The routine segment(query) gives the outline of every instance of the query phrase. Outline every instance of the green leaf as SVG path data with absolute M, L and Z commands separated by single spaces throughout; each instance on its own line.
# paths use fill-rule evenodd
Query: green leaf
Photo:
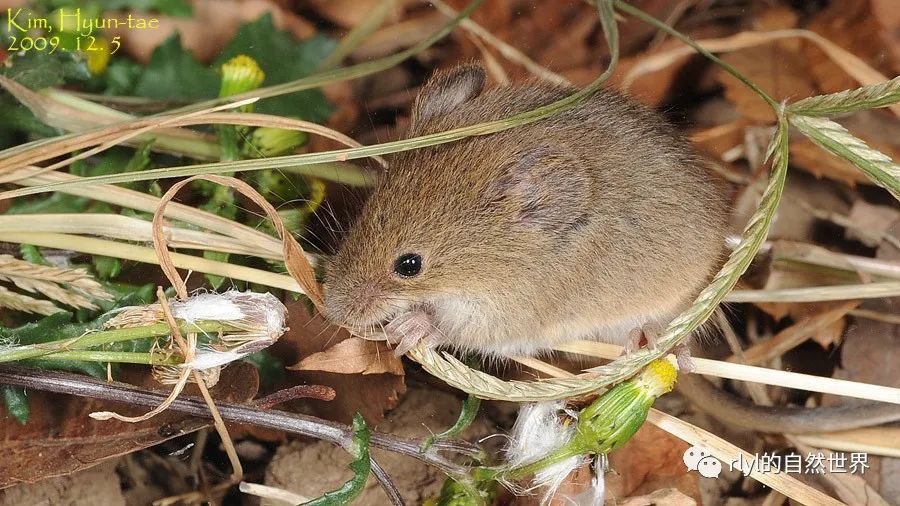
M 0 65 L 0 74 L 10 78 L 27 87 L 36 90 L 63 84 L 69 81 L 84 81 L 89 80 L 91 76 L 84 60 L 79 53 L 60 50 L 52 53 L 48 51 L 28 51 L 23 54 L 17 54 L 10 56 L 5 65 Z
M 65 312 L 57 312 L 32 323 L 28 323 L 14 328 L 0 327 L 0 341 L 14 343 L 18 345 L 25 345 L 41 343 L 65 338 L 74 335 L 79 335 L 90 328 L 90 324 L 71 324 L 73 313 Z
M 251 364 L 257 368 L 259 375 L 261 386 L 266 387 L 274 384 L 282 380 L 285 376 L 285 371 L 283 362 L 273 355 L 267 350 L 263 350 L 248 355 L 242 359 Z
M 215 61 L 214 68 L 219 68 L 223 63 L 240 54 L 248 55 L 257 62 L 266 75 L 264 83 L 267 86 L 288 82 L 312 74 L 319 63 L 332 51 L 336 44 L 335 40 L 321 35 L 317 35 L 304 41 L 297 41 L 287 32 L 276 29 L 273 24 L 271 14 L 265 14 L 256 21 L 242 25 L 235 36 Z M 270 114 L 298 116 L 310 121 L 321 122 L 328 118 L 332 110 L 324 96 L 319 90 L 307 90 L 265 99 L 254 105 L 257 112 Z
M 98 322 L 98 326 L 112 316 L 106 313 L 120 307 L 149 304 L 156 299 L 155 292 L 156 288 L 155 284 L 136 285 L 111 282 L 101 282 L 104 289 L 113 296 L 113 300 L 93 300 L 94 304 L 98 306 L 97 310 L 80 309 L 75 312 L 75 319 L 79 322 L 87 322 L 104 315 Z M 122 351 L 133 351 L 123 349 Z
M 79 373 L 103 380 L 107 379 L 107 367 L 106 363 L 77 360 L 55 360 L 35 359 L 21 360 L 18 363 L 25 366 L 49 370 L 54 370 Z M 119 364 L 111 364 L 113 377 L 118 376 Z
M 42 265 L 50 265 L 45 258 L 37 246 L 28 244 L 20 244 L 19 249 L 20 253 L 25 261 L 35 264 Z
M 203 257 L 210 260 L 223 262 L 227 263 L 230 257 L 230 253 L 215 251 L 203 251 Z M 204 275 L 213 288 L 217 290 L 224 282 L 226 278 L 225 277 L 213 274 L 205 273 Z
M 144 70 L 143 66 L 127 58 L 113 58 L 108 65 L 106 71 L 103 75 L 105 83 L 103 93 L 107 95 L 132 95 L 139 79 Z
M 797 101 L 787 106 L 787 112 L 791 115 L 816 117 L 831 116 L 862 110 L 884 107 L 900 102 L 900 75 L 891 80 L 850 90 L 830 94 L 811 97 Z
M 891 193 L 896 199 L 900 200 L 900 165 L 893 162 L 891 158 L 877 150 L 867 146 L 865 142 L 849 133 L 842 125 L 828 119 L 808 116 L 791 116 L 790 121 L 800 132 L 822 148 L 833 154 L 850 162 L 866 174 L 874 182 Z
M 7 386 L 3 386 L 2 389 L 4 403 L 8 414 L 14 417 L 20 424 L 25 425 L 29 419 L 30 413 L 30 409 L 26 393 L 23 388 Z
M 61 193 L 54 193 L 48 197 L 37 199 L 16 199 L 6 214 L 27 214 L 50 213 L 80 213 L 85 211 L 90 203 L 89 199 Z
M 371 470 L 371 463 L 369 451 L 369 431 L 363 417 L 357 412 L 354 416 L 352 425 L 353 431 L 353 441 L 349 452 L 355 459 L 348 465 L 355 475 L 340 488 L 305 503 L 304 506 L 343 506 L 351 503 L 362 492 Z
M 92 256 L 92 263 L 98 277 L 103 280 L 110 280 L 116 278 L 121 273 L 122 267 L 121 261 L 116 258 L 97 255 Z
M 423 441 L 422 448 L 423 453 L 438 439 L 457 437 L 462 431 L 469 427 L 476 417 L 480 407 L 481 399 L 475 396 L 470 394 L 463 403 L 460 414 L 456 422 L 448 429 L 438 434 L 430 436 Z
M 147 67 L 138 80 L 134 93 L 139 96 L 160 99 L 189 101 L 216 97 L 219 89 L 219 78 L 215 71 L 200 64 L 189 51 L 182 48 L 179 34 L 174 34 L 155 49 Z

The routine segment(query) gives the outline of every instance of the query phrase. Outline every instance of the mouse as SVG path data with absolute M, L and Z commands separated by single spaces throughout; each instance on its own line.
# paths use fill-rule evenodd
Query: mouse
M 500 359 L 546 353 L 555 345 L 572 340 L 599 340 L 633 347 L 646 328 L 662 328 L 689 306 L 726 259 L 725 238 L 730 211 L 730 187 L 661 115 L 614 90 L 602 89 L 573 107 L 543 119 L 503 131 L 395 154 L 338 250 L 326 265 L 323 312 L 325 318 L 363 337 L 386 336 L 401 354 L 419 342 Z M 422 86 L 412 106 L 407 139 L 509 117 L 569 96 L 575 89 L 537 82 L 488 89 L 481 65 L 464 64 L 436 74 Z M 771 425 L 771 417 L 760 417 L 760 431 Z

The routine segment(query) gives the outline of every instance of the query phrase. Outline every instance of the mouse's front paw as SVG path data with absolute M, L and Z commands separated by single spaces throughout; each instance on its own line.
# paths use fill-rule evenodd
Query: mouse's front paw
M 398 316 L 385 326 L 384 330 L 389 343 L 396 344 L 395 355 L 400 356 L 404 354 L 417 344 L 421 342 L 430 347 L 438 345 L 443 341 L 441 333 L 434 323 L 432 316 L 422 308 L 416 308 Z
M 656 339 L 661 333 L 662 327 L 656 323 L 648 322 L 640 327 L 632 329 L 629 333 L 624 345 L 626 355 L 643 348 L 648 347 L 652 349 L 656 348 Z

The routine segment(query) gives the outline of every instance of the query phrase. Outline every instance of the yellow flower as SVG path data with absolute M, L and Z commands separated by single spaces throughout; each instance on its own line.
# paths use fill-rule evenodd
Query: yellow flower
M 220 88 L 219 97 L 224 97 L 238 94 L 253 90 L 259 87 L 265 78 L 265 74 L 254 59 L 245 55 L 237 55 L 223 64 L 221 68 L 222 79 Z

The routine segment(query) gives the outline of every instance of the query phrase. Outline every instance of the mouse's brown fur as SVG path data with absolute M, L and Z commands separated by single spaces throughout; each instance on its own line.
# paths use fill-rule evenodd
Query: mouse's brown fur
M 543 120 L 501 132 L 398 154 L 329 268 L 326 283 L 325 312 L 332 320 L 358 329 L 371 328 L 414 308 L 425 309 L 448 345 L 501 356 L 535 353 L 563 340 L 591 338 L 622 342 L 630 329 L 649 323 L 666 323 L 692 300 L 723 260 L 723 240 L 728 212 L 726 184 L 707 169 L 693 150 L 657 114 L 612 91 L 601 91 L 576 107 Z M 563 98 L 574 91 L 538 83 L 483 91 L 484 73 L 480 67 L 465 66 L 434 76 L 416 99 L 408 136 L 412 137 L 508 117 Z M 424 258 L 419 275 L 406 279 L 394 273 L 395 259 L 408 252 Z

